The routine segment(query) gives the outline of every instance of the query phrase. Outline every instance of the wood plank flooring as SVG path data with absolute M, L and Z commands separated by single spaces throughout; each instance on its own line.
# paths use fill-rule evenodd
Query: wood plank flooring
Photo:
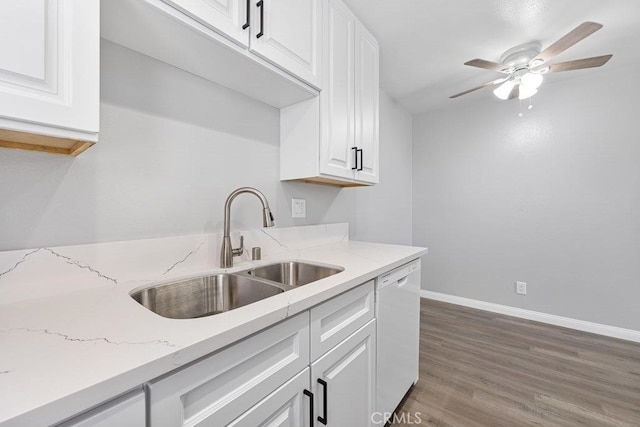
M 395 426 L 456 426 L 467 427 L 488 426 L 492 427 L 541 426 L 640 426 L 640 344 L 544 324 L 431 300 L 421 299 L 420 379 L 397 410 Z M 420 413 L 418 422 L 415 412 Z

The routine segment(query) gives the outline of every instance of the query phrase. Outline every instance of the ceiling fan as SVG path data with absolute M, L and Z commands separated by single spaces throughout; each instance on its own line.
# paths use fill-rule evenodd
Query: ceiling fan
M 548 72 L 558 72 L 603 66 L 612 56 L 612 54 L 575 60 L 548 65 L 548 61 L 575 44 L 602 28 L 601 24 L 590 22 L 584 22 L 541 52 L 541 45 L 537 43 L 528 43 L 514 47 L 503 54 L 499 63 L 489 61 L 481 59 L 475 59 L 468 61 L 464 65 L 477 67 L 506 74 L 506 76 L 451 96 L 449 98 L 455 98 L 489 86 L 500 85 L 493 91 L 498 98 L 505 100 L 516 98 L 525 99 L 534 95 L 542 82 L 544 74 Z

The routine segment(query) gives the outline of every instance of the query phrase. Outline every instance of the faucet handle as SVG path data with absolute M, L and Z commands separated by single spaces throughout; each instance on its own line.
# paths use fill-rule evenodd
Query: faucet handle
M 232 248 L 232 252 L 233 256 L 239 256 L 243 254 L 244 250 L 244 237 L 242 234 L 240 237 L 240 247 L 238 248 Z

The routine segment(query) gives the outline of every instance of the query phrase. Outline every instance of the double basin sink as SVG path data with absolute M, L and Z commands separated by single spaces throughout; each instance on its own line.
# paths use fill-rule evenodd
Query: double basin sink
M 306 262 L 292 261 L 271 264 L 233 273 L 225 273 L 196 277 L 145 288 L 132 294 L 132 298 L 147 309 L 163 317 L 177 319 L 189 319 L 209 316 L 235 309 L 336 274 L 344 270 L 342 267 L 318 265 Z

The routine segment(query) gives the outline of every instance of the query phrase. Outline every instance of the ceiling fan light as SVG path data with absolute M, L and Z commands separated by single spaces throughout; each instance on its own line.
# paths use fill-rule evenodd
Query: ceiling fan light
M 537 93 L 538 91 L 537 89 L 526 85 L 521 84 L 519 89 L 519 93 L 518 98 L 521 100 L 529 98 Z
M 521 78 L 521 84 L 529 88 L 536 89 L 540 86 L 543 80 L 543 76 L 541 74 L 535 73 L 525 73 Z
M 494 95 L 500 99 L 503 100 L 507 100 L 514 86 L 514 84 L 513 80 L 508 80 L 493 91 Z

